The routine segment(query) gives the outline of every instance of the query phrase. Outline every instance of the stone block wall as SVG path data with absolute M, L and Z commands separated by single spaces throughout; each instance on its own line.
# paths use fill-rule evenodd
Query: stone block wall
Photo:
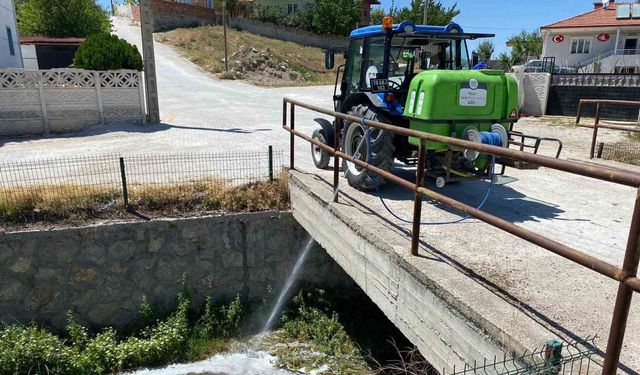
M 192 27 L 206 25 L 212 25 L 216 23 L 216 13 L 215 9 L 205 7 L 194 3 L 194 5 L 180 3 L 172 1 L 162 0 L 151 0 L 151 6 L 153 18 L 153 24 L 154 32 L 163 31 L 183 27 Z M 140 23 L 140 13 L 139 6 L 132 6 L 132 20 L 137 23 Z
M 289 213 L 258 213 L 197 218 L 111 224 L 78 228 L 0 234 L 0 321 L 8 323 L 33 321 L 55 329 L 64 329 L 66 310 L 72 310 L 81 322 L 95 328 L 110 326 L 125 328 L 135 321 L 143 296 L 166 313 L 172 310 L 181 287 L 181 277 L 186 274 L 186 287 L 191 291 L 194 307 L 201 306 L 208 295 L 219 301 L 232 299 L 237 295 L 256 300 L 275 298 L 269 291 L 279 291 L 292 269 L 301 249 L 308 240 L 308 235 Z M 327 288 L 353 287 L 351 280 L 321 247 L 315 245 L 301 273 L 301 284 Z

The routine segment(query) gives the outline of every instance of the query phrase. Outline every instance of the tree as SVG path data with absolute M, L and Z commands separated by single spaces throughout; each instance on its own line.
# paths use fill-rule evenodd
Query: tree
M 371 24 L 374 25 L 381 25 L 384 17 L 386 16 L 386 14 L 383 8 L 376 8 L 371 11 Z
M 485 62 L 490 61 L 495 51 L 495 47 L 492 41 L 488 40 L 483 40 L 485 41 L 480 42 L 477 48 L 478 58 L 479 56 L 480 61 L 484 61 Z
M 93 34 L 111 32 L 111 24 L 107 12 L 97 4 L 95 0 L 27 0 L 18 6 L 18 27 L 21 35 L 40 35 L 56 37 L 86 37 Z
M 429 0 L 428 21 L 428 25 L 446 25 L 452 21 L 454 17 L 460 14 L 460 10 L 457 9 L 457 3 L 447 9 L 439 0 Z M 422 24 L 424 19 L 424 12 L 425 0 L 412 0 L 410 5 L 399 10 L 395 9 L 393 4 L 390 13 L 398 22 L 410 20 L 418 24 Z
M 79 47 L 74 57 L 72 66 L 75 68 L 93 70 L 108 70 L 131 69 L 141 71 L 143 67 L 142 57 L 135 46 L 116 36 L 106 33 L 90 35 Z
M 517 65 L 522 63 L 523 61 L 522 55 L 517 52 L 516 50 L 512 49 L 510 53 L 502 52 L 498 57 L 498 64 L 501 69 L 507 71 L 507 72 L 512 70 L 513 66 Z
M 347 0 L 317 0 L 315 5 L 312 23 L 312 27 L 314 32 L 321 34 L 348 35 L 355 26 L 357 25 L 361 18 L 362 5 L 361 1 Z
M 529 61 L 529 59 L 537 57 L 542 54 L 543 42 L 540 33 L 536 31 L 530 32 L 523 30 L 522 32 L 510 38 L 507 43 L 515 54 L 520 56 L 524 62 Z

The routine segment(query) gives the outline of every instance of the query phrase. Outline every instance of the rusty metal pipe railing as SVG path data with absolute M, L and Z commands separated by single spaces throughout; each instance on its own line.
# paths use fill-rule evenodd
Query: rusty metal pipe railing
M 340 158 L 344 159 L 381 176 L 385 179 L 409 190 L 435 200 L 516 236 L 601 274 L 617 281 L 624 281 L 627 286 L 640 293 L 640 280 L 633 278 L 626 281 L 623 277 L 624 273 L 622 269 L 592 256 L 514 224 L 431 190 L 421 187 L 391 173 L 338 150 L 334 155 Z M 293 134 L 319 147 L 329 153 L 335 153 L 333 148 L 285 125 L 283 128 Z M 413 233 L 418 233 L 419 227 L 419 215 L 417 219 L 414 210 Z M 417 255 L 413 250 L 413 240 L 412 243 L 412 254 Z M 416 221 L 418 221 L 418 229 L 415 228 Z
M 291 146 L 293 155 L 293 138 L 297 136 L 313 144 L 334 156 L 335 160 L 341 158 L 379 175 L 389 181 L 415 192 L 411 253 L 417 255 L 419 242 L 420 218 L 423 195 L 463 212 L 471 216 L 565 258 L 619 282 L 617 297 L 610 332 L 602 375 L 612 375 L 616 373 L 623 343 L 633 292 L 640 292 L 640 281 L 637 277 L 638 265 L 640 261 L 640 190 L 638 188 L 624 262 L 621 268 L 502 219 L 426 188 L 422 187 L 424 168 L 424 164 L 419 163 L 416 184 L 412 183 L 359 159 L 339 151 L 339 138 L 334 147 L 323 144 L 300 132 L 295 130 L 293 117 L 291 121 L 291 126 L 287 126 L 286 117 L 287 102 L 291 104 L 291 116 L 295 116 L 294 107 L 298 106 L 336 118 L 336 136 L 343 121 L 364 122 L 361 118 L 324 109 L 294 100 L 285 98 L 283 128 L 291 133 Z M 634 187 L 640 187 L 640 174 L 556 159 L 493 146 L 483 145 L 452 138 L 425 133 L 368 120 L 364 120 L 365 125 L 375 128 L 420 139 L 419 160 L 424 162 L 426 150 L 426 141 L 432 141 L 503 157 L 535 163 L 547 167 L 575 174 Z M 334 164 L 334 193 L 338 190 L 336 174 L 338 167 L 337 160 Z M 293 170 L 293 156 L 290 163 Z
M 590 159 L 594 158 L 597 144 L 598 130 L 601 128 L 606 129 L 640 133 L 640 127 L 629 125 L 626 126 L 620 125 L 600 124 L 602 108 L 602 105 L 605 104 L 640 107 L 640 101 L 617 100 L 597 99 L 581 99 L 579 102 L 577 112 L 575 125 L 578 127 L 593 129 L 592 140 L 590 150 Z M 596 104 L 595 120 L 593 125 L 580 124 L 582 114 L 585 104 Z M 640 114 L 638 119 L 640 122 Z
M 519 160 L 562 171 L 633 187 L 640 187 L 640 174 L 605 168 L 588 164 L 554 158 L 541 155 L 537 155 L 499 147 L 475 143 L 459 139 L 421 132 L 365 119 L 365 124 L 374 128 L 380 129 L 407 136 L 434 142 L 447 144 L 464 149 L 470 149 L 501 157 Z M 350 122 L 362 122 L 361 118 L 340 113 L 286 98 L 286 101 L 290 104 L 333 117 L 337 117 Z

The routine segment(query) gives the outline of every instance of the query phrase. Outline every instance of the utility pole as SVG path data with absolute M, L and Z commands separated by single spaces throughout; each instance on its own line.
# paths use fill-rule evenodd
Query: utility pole
M 423 24 L 426 25 L 428 24 L 428 12 L 430 0 L 423 0 L 425 1 L 424 10 Z
M 227 34 L 227 12 L 226 10 L 227 0 L 222 0 L 223 4 L 223 19 L 224 41 L 224 47 L 225 71 L 228 72 L 228 55 Z
M 155 58 L 153 36 L 153 17 L 150 2 L 152 0 L 140 0 L 140 16 L 142 44 L 146 98 L 148 122 L 152 124 L 156 124 L 160 123 L 158 95 Z

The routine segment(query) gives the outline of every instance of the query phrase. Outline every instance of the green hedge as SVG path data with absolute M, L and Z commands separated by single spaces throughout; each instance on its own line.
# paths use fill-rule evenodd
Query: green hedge
M 114 35 L 103 33 L 105 34 L 96 34 L 88 37 L 85 41 L 79 48 L 74 57 L 72 66 L 75 68 L 91 70 L 110 70 L 129 69 L 143 71 L 143 65 L 142 58 L 137 47 Z

